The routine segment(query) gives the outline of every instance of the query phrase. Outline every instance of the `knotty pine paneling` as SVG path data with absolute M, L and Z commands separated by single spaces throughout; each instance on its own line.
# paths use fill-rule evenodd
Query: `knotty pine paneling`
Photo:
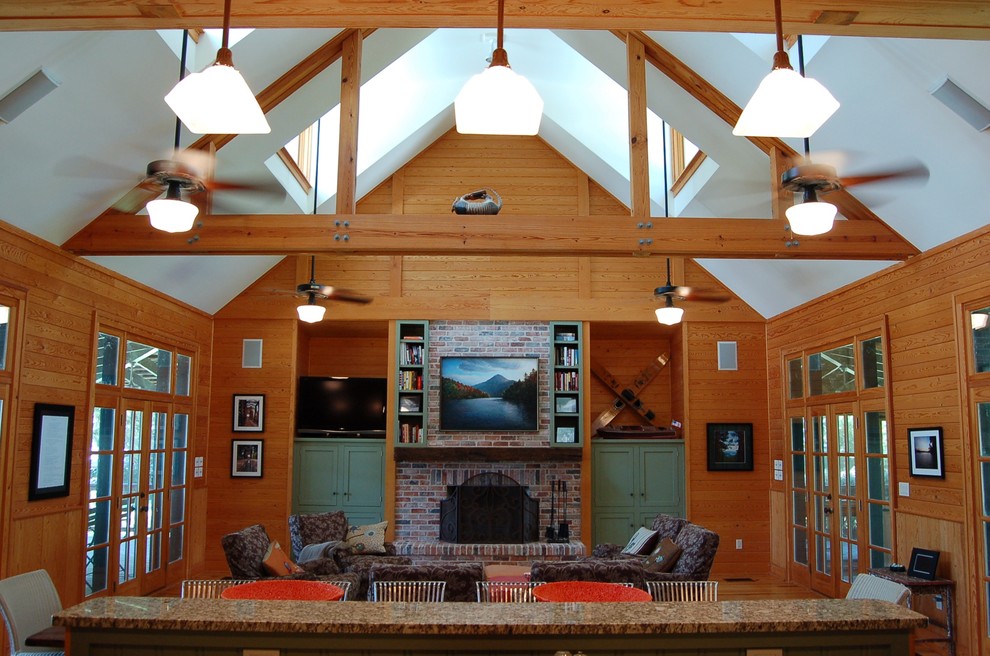
M 291 509 L 292 456 L 296 377 L 298 320 L 221 319 L 214 320 L 214 338 L 217 345 L 213 361 L 214 378 L 210 422 L 210 440 L 206 474 L 209 486 L 207 512 L 211 520 L 206 531 L 207 553 L 204 567 L 211 572 L 229 572 L 220 543 L 221 536 L 257 523 L 262 524 L 272 539 L 288 545 L 287 519 Z M 231 442 L 235 439 L 264 439 L 262 478 L 231 478 Z M 232 400 L 235 394 L 265 394 L 264 432 L 232 432 Z M 241 368 L 241 345 L 243 339 L 263 339 L 263 359 L 261 369 Z
M 388 376 L 388 338 L 376 337 L 369 338 L 351 337 L 332 337 L 307 340 L 309 355 L 306 369 L 299 375 L 320 376 L 378 377 L 384 378 Z
M 209 399 L 212 324 L 210 316 L 80 258 L 0 221 L 0 281 L 2 285 L 27 289 L 21 342 L 9 345 L 15 357 L 14 388 L 16 395 L 5 410 L 9 423 L 1 452 L 6 525 L 0 526 L 0 577 L 41 568 L 47 569 L 52 575 L 64 606 L 83 600 L 83 558 L 65 556 L 84 553 L 85 544 L 86 505 L 84 481 L 88 480 L 87 440 L 92 407 L 92 368 L 95 361 L 94 317 L 108 325 L 125 326 L 137 336 L 190 349 L 194 354 L 194 391 L 196 400 Z M 67 404 L 75 407 L 69 497 L 27 502 L 34 406 L 37 402 Z M 204 455 L 207 438 L 204 402 L 200 402 L 191 423 L 191 455 Z M 205 508 L 195 503 L 202 492 L 195 481 L 190 487 L 189 535 L 197 535 L 206 523 Z M 187 566 L 202 560 L 202 546 L 191 537 L 185 560 L 170 570 L 170 576 L 182 577 Z
M 764 322 L 732 323 L 691 322 L 684 324 L 683 335 L 685 406 L 683 421 L 686 445 L 686 461 L 690 478 L 689 519 L 720 533 L 721 543 L 713 569 L 713 576 L 750 576 L 770 573 L 770 510 L 768 492 L 771 464 L 768 458 L 768 408 L 766 364 L 758 357 L 766 351 Z M 744 422 L 753 424 L 754 440 L 754 471 L 707 471 L 707 426 L 709 422 Z M 735 371 L 719 371 L 717 367 L 717 341 L 736 341 L 739 369 Z M 734 549 L 736 539 L 743 539 L 743 550 Z
M 979 550 L 962 538 L 982 512 L 976 495 L 967 495 L 971 474 L 969 457 L 978 447 L 964 442 L 964 422 L 968 422 L 967 390 L 959 388 L 967 365 L 956 356 L 966 350 L 956 342 L 957 332 L 953 293 L 990 291 L 990 230 L 985 228 L 885 270 L 823 298 L 771 319 L 768 323 L 767 368 L 779 371 L 782 355 L 802 349 L 812 350 L 841 339 L 849 339 L 867 326 L 889 325 L 889 343 L 885 344 L 890 402 L 887 412 L 891 428 L 892 486 L 896 494 L 899 482 L 910 484 L 910 496 L 894 498 L 895 557 L 905 563 L 913 546 L 940 550 L 947 561 L 938 570 L 956 581 L 957 610 L 978 597 L 978 585 L 970 581 L 983 568 Z M 907 445 L 908 428 L 940 425 L 943 429 L 946 477 L 942 479 L 910 477 Z M 965 653 L 979 644 L 976 622 L 956 616 L 959 653 Z M 772 458 L 784 458 L 786 443 L 786 421 L 773 425 Z M 785 393 L 783 380 L 779 375 L 769 378 L 770 398 L 780 405 Z M 773 524 L 774 540 L 787 540 L 786 524 Z
M 620 385 L 631 388 L 639 373 L 655 362 L 657 357 L 663 354 L 670 356 L 670 344 L 666 337 L 648 341 L 640 339 L 595 338 L 592 328 L 591 356 L 594 361 L 604 367 L 618 380 Z M 637 394 L 643 406 L 653 411 L 656 416 L 655 425 L 669 427 L 671 423 L 671 372 L 669 363 Z M 611 406 L 616 397 L 610 388 L 592 373 L 588 413 L 592 421 Z M 647 421 L 627 406 L 611 421 L 611 426 L 630 425 L 647 425 Z

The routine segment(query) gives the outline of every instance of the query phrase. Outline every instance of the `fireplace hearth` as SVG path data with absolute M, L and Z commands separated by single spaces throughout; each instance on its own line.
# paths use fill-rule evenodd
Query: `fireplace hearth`
M 455 543 L 504 544 L 534 542 L 539 540 L 539 500 L 530 498 L 528 489 L 509 476 L 495 472 L 485 472 L 471 477 L 459 485 L 447 485 L 447 498 L 440 501 L 440 540 Z

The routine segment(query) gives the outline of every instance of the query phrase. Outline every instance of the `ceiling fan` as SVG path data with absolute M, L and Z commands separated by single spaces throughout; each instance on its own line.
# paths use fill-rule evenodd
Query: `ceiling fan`
M 315 279 L 315 256 L 311 256 L 311 266 L 310 281 L 297 285 L 295 295 L 305 298 L 307 302 L 297 307 L 297 310 L 300 320 L 309 323 L 314 323 L 322 320 L 325 312 L 325 308 L 317 304 L 317 300 L 332 300 L 363 304 L 369 303 L 374 299 L 354 291 L 317 283 Z
M 668 300 L 693 301 L 719 303 L 725 302 L 731 299 L 731 295 L 721 291 L 700 289 L 684 286 L 676 286 L 671 284 L 671 270 L 670 259 L 667 257 L 666 268 L 666 284 L 655 289 L 653 293 L 656 300 L 666 303 Z
M 719 291 L 698 289 L 684 286 L 674 286 L 671 281 L 671 269 L 670 258 L 667 258 L 666 267 L 667 276 L 665 285 L 658 287 L 654 290 L 654 299 L 663 304 L 656 310 L 657 321 L 662 324 L 670 326 L 679 323 L 683 315 L 684 309 L 676 306 L 673 301 L 697 301 L 719 303 L 727 301 L 733 298 L 729 294 Z
M 919 161 L 905 163 L 901 165 L 866 171 L 857 174 L 839 175 L 837 166 L 826 163 L 812 162 L 810 157 L 795 159 L 792 166 L 781 174 L 781 184 L 784 189 L 797 193 L 802 193 L 809 189 L 822 193 L 826 193 L 859 185 L 898 180 L 910 180 L 916 182 L 925 182 L 930 174 L 928 168 Z M 817 155 L 816 160 L 827 159 L 828 155 Z

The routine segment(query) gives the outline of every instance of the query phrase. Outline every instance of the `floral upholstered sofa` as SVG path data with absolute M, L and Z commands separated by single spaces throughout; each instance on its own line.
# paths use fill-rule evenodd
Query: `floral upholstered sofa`
M 650 528 L 656 532 L 656 544 L 659 545 L 668 540 L 679 548 L 679 554 L 669 571 L 663 571 L 651 565 L 650 558 L 656 551 L 646 555 L 637 555 L 623 554 L 623 545 L 609 544 L 599 544 L 593 550 L 591 558 L 606 559 L 629 559 L 643 564 L 647 571 L 645 575 L 646 580 L 704 580 L 708 579 L 720 542 L 720 536 L 713 531 L 682 518 L 664 514 L 657 514 Z
M 272 541 L 261 524 L 255 524 L 221 537 L 221 544 L 233 579 L 260 579 L 283 578 L 334 581 L 347 581 L 352 584 L 347 599 L 355 599 L 361 582 L 359 574 L 344 572 L 333 558 L 318 558 L 298 564 L 298 571 L 279 575 L 266 568 L 265 563 L 273 559 L 284 561 L 289 560 L 286 554 L 282 553 L 280 545 Z M 296 563 L 285 563 L 287 570 Z
M 331 559 L 341 572 L 353 575 L 357 578 L 353 586 L 353 598 L 366 599 L 371 568 L 376 564 L 411 565 L 411 558 L 396 555 L 395 545 L 384 540 L 386 527 L 384 523 L 363 527 L 350 526 L 344 511 L 290 515 L 288 523 L 293 557 L 299 559 L 300 565 L 304 567 L 314 552 L 318 560 Z

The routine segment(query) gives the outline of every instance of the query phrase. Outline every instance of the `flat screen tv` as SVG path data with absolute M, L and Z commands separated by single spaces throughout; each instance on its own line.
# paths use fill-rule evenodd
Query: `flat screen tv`
M 538 358 L 527 357 L 441 357 L 440 430 L 508 432 L 506 431 L 538 431 Z
M 386 410 L 387 379 L 354 377 L 346 378 L 320 377 L 300 377 L 297 392 L 296 435 L 350 436 L 385 436 L 387 416 Z

